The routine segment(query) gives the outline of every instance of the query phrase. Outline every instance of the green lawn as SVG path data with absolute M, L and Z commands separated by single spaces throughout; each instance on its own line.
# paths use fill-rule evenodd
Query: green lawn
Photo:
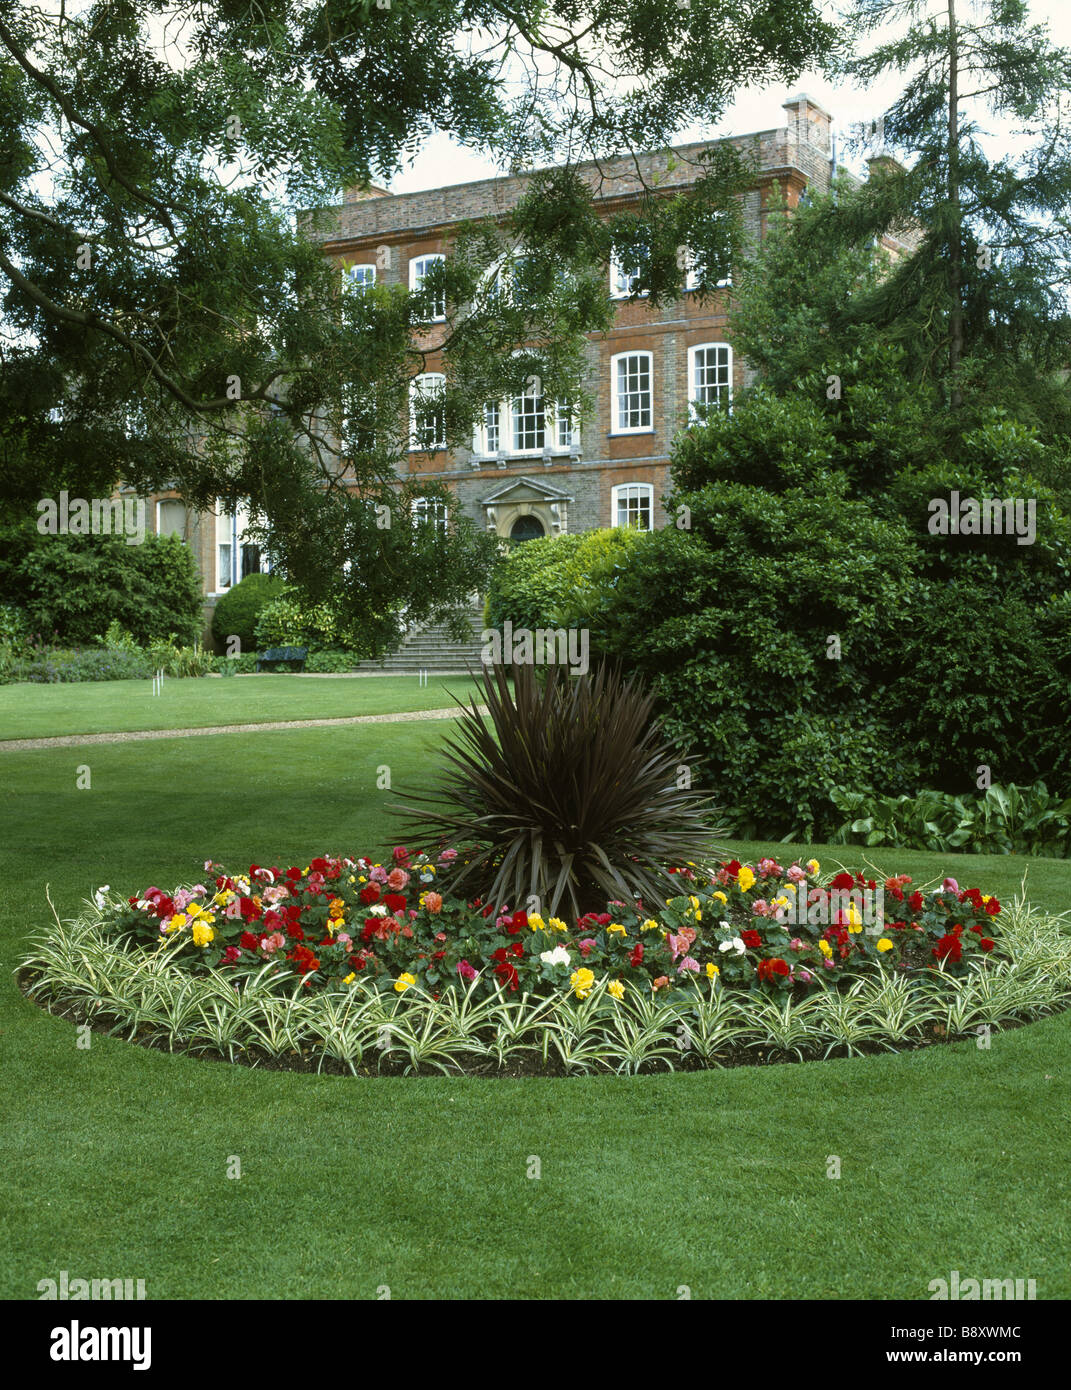
M 0 910 L 0 1029 L 5 1103 L 0 1142 L 0 1297 L 32 1297 L 42 1277 L 145 1277 L 149 1298 L 373 1298 L 385 1283 L 395 1298 L 674 1297 L 683 1283 L 699 1298 L 928 1298 L 927 1283 L 943 1275 L 1036 1278 L 1039 1299 L 1069 1296 L 1066 1101 L 1071 1065 L 1071 1016 L 1062 1016 L 994 1037 L 989 1052 L 968 1044 L 882 1058 L 629 1079 L 360 1079 L 259 1072 L 149 1051 L 100 1037 L 80 1052 L 74 1028 L 24 1001 L 9 975 L 28 929 L 46 920 L 45 883 L 62 916 L 103 881 L 125 891 L 197 877 L 208 855 L 239 865 L 391 845 L 391 793 L 376 790 L 377 769 L 388 764 L 395 788 L 425 778 L 446 730 L 410 722 L 0 754 L 5 891 Z M 1009 897 L 1027 866 L 1032 897 L 1057 911 L 1071 905 L 1071 865 L 1060 862 L 874 852 L 875 863 L 930 878 L 944 870 Z M 780 855 L 854 858 L 853 850 L 735 844 L 742 859 L 772 848 Z M 350 700 L 387 682 L 299 682 L 301 701 L 341 686 Z M 76 790 L 76 767 L 89 763 L 92 788 Z M 204 723 L 240 717 L 205 705 Z M 841 1179 L 827 1179 L 827 1156 L 841 1157 Z M 235 683 L 201 682 L 227 700 Z M 541 1158 L 542 1178 L 526 1178 L 530 1155 Z M 241 1180 L 226 1178 L 230 1156 L 241 1159 Z M 35 693 L 85 696 L 92 687 Z
M 316 677 L 266 673 L 241 677 L 165 680 L 161 696 L 152 696 L 152 681 L 120 681 L 0 686 L 0 739 L 270 722 L 281 720 L 327 718 L 453 707 L 452 696 L 467 698 L 476 687 L 465 676 L 429 676 L 427 685 L 421 688 L 418 676 Z

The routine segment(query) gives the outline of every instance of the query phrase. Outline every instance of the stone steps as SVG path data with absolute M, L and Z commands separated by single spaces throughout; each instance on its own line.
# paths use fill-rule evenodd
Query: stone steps
M 379 660 L 362 662 L 355 668 L 359 673 L 382 672 L 397 674 L 419 674 L 422 670 L 435 675 L 452 674 L 467 674 L 481 669 L 482 644 L 479 637 L 483 626 L 483 602 L 473 605 L 469 613 L 474 635 L 469 641 L 459 643 L 450 639 L 442 625 L 434 624 L 411 631 L 406 635 L 398 649 Z

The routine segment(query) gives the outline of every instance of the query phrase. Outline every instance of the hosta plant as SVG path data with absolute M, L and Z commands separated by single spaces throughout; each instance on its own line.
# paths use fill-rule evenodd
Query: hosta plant
M 527 903 L 554 914 L 565 908 L 575 917 L 604 905 L 608 898 L 663 900 L 672 887 L 666 865 L 709 860 L 716 834 L 709 798 L 691 788 L 691 774 L 653 716 L 653 699 L 615 668 L 601 666 L 577 678 L 552 665 L 538 678 L 532 665 L 514 665 L 512 691 L 504 666 L 484 668 L 481 697 L 489 713 L 489 724 L 473 699 L 444 750 L 448 766 L 430 793 L 404 793 L 412 831 L 425 843 L 474 845 L 453 884 L 495 902 Z

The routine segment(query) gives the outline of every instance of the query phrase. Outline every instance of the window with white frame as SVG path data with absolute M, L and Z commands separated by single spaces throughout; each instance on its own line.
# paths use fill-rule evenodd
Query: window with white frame
M 546 437 L 546 413 L 543 395 L 527 393 L 513 398 L 511 405 L 512 439 L 512 451 L 516 453 L 537 452 L 543 450 Z
M 558 405 L 556 409 L 556 443 L 558 448 L 564 450 L 570 450 L 579 442 L 579 432 L 575 413 L 572 407 L 568 405 Z
M 250 520 L 247 506 L 241 502 L 232 510 L 228 510 L 225 502 L 217 500 L 216 510 L 216 592 L 223 592 L 251 573 L 272 572 L 270 557 L 246 534 Z
M 648 291 L 639 289 L 640 281 L 640 262 L 642 253 L 640 249 L 615 248 L 611 256 L 610 269 L 610 290 L 612 298 L 628 298 L 638 292 L 641 297 L 647 295 Z
M 649 531 L 653 529 L 653 485 L 645 483 L 633 483 L 614 486 L 612 490 L 612 502 L 611 525 Z
M 421 524 L 431 524 L 437 532 L 446 532 L 448 525 L 448 510 L 446 502 L 442 499 L 437 497 L 417 497 L 413 499 L 412 510 L 412 518 L 414 526 Z
M 708 411 L 718 408 L 727 408 L 731 405 L 732 387 L 732 348 L 725 343 L 706 343 L 691 347 L 688 351 L 689 401 L 693 416 L 697 413 L 695 407 L 701 407 Z
M 684 290 L 691 291 L 698 289 L 704 273 L 704 268 L 702 264 L 694 254 L 689 252 L 688 267 L 685 278 Z M 718 279 L 715 283 L 715 288 L 727 288 L 732 286 L 732 277 L 731 272 L 723 278 Z
M 409 261 L 409 286 L 412 293 L 420 292 L 429 273 L 434 265 L 445 261 L 445 255 L 438 253 L 415 257 Z M 440 289 L 431 302 L 431 321 L 444 321 L 446 312 L 445 291 Z
M 652 354 L 648 352 L 617 353 L 611 360 L 612 432 L 616 434 L 653 432 L 652 363 Z
M 477 447 L 477 451 L 489 456 L 497 455 L 501 445 L 500 412 L 500 403 L 496 401 L 490 401 L 485 403 L 483 415 L 482 436 L 482 441 Z
M 445 408 L 444 402 L 445 376 L 440 373 L 423 373 L 414 377 L 410 384 L 410 451 L 431 451 L 446 448 Z
M 473 452 L 480 457 L 495 457 L 502 449 L 508 454 L 525 454 L 542 453 L 548 445 L 552 452 L 567 452 L 579 447 L 579 423 L 572 408 L 547 400 L 543 396 L 522 395 L 505 402 L 487 402 L 474 432 Z M 501 425 L 505 418 L 505 436 Z
M 346 288 L 361 293 L 375 284 L 376 276 L 376 268 L 374 264 L 354 264 L 344 267 L 343 276 L 343 282 Z

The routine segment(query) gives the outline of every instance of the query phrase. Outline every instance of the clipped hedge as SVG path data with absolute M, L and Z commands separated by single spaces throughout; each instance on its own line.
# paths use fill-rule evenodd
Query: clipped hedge
M 239 638 L 242 653 L 256 650 L 256 623 L 263 609 L 286 589 L 285 581 L 276 575 L 265 573 L 254 573 L 245 577 L 220 597 L 215 606 L 211 624 L 213 637 L 220 648 L 226 650 L 230 637 Z

